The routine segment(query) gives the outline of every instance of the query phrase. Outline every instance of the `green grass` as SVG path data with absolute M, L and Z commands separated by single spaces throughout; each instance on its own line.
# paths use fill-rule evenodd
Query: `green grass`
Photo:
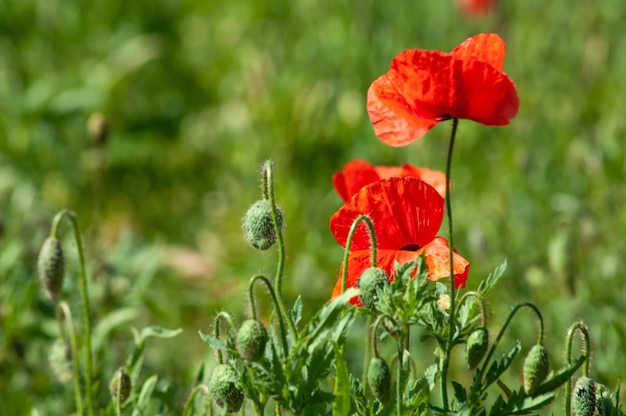
M 287 255 L 285 288 L 290 300 L 302 293 L 308 314 L 329 297 L 343 253 L 328 230 L 328 219 L 341 204 L 331 187 L 330 175 L 354 157 L 380 164 L 412 163 L 444 170 L 449 125 L 440 125 L 408 148 L 387 148 L 374 135 L 365 110 L 365 95 L 370 82 L 386 71 L 393 55 L 406 48 L 450 50 L 469 35 L 496 30 L 508 43 L 504 68 L 517 86 L 522 107 L 508 127 L 490 128 L 461 120 L 452 173 L 456 247 L 472 264 L 467 287 L 472 288 L 505 258 L 510 266 L 491 299 L 492 323 L 501 322 L 513 303 L 534 301 L 544 313 L 553 360 L 559 362 L 568 324 L 581 319 L 592 328 L 592 376 L 611 387 L 626 377 L 625 285 L 620 264 L 626 253 L 625 168 L 626 36 L 623 29 L 626 7 L 621 0 L 589 1 L 501 1 L 499 15 L 469 22 L 449 1 L 320 1 L 274 2 L 268 0 L 214 1 L 135 1 L 103 0 L 88 2 L 8 0 L 0 7 L 0 414 L 26 414 L 34 407 L 44 414 L 62 414 L 72 399 L 71 389 L 55 385 L 42 358 L 55 334 L 54 309 L 40 294 L 34 271 L 35 258 L 55 212 L 66 207 L 75 210 L 84 232 L 93 283 L 95 322 L 118 309 L 132 306 L 135 319 L 120 326 L 98 357 L 106 374 L 112 374 L 128 353 L 129 325 L 184 328 L 183 336 L 149 343 L 145 366 L 175 384 L 177 397 L 185 397 L 202 362 L 210 353 L 196 333 L 207 328 L 215 311 L 225 307 L 242 319 L 245 312 L 243 293 L 251 274 L 272 271 L 274 253 L 255 253 L 241 242 L 240 217 L 259 196 L 258 169 L 267 157 L 276 161 L 276 195 L 285 215 Z M 104 111 L 111 120 L 111 138 L 100 155 L 86 136 L 86 121 L 93 111 Z M 531 345 L 528 333 L 536 324 L 530 316 L 514 325 L 510 336 Z M 69 258 L 67 294 L 76 293 L 77 262 Z

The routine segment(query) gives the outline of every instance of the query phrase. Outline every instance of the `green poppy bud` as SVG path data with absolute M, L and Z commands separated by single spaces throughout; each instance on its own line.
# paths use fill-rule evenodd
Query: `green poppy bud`
M 212 372 L 208 385 L 209 393 L 216 404 L 228 413 L 234 413 L 240 410 L 243 403 L 244 395 L 243 391 L 239 384 L 239 378 L 238 374 L 232 366 L 225 364 L 218 364 Z
M 481 361 L 484 357 L 488 349 L 489 337 L 487 328 L 481 327 L 471 333 L 467 340 L 466 349 L 466 360 L 469 369 L 474 369 Z
M 111 396 L 114 401 L 117 401 L 119 393 L 119 399 L 121 404 L 125 403 L 129 397 L 131 392 L 131 381 L 130 377 L 124 368 L 119 368 L 114 375 L 110 381 L 109 387 Z
M 69 343 L 57 339 L 52 345 L 48 355 L 48 362 L 56 379 L 61 383 L 65 383 L 71 381 L 73 378 L 73 369 L 72 352 Z
M 373 309 L 378 299 L 377 290 L 382 288 L 389 284 L 389 277 L 383 269 L 376 267 L 370 267 L 363 272 L 358 281 L 358 286 L 362 293 L 360 297 L 364 305 L 368 308 Z
M 573 412 L 577 416 L 593 416 L 596 409 L 596 384 L 594 380 L 588 377 L 580 377 L 577 381 L 574 387 L 571 404 Z
M 56 300 L 59 296 L 62 289 L 62 285 L 64 276 L 64 257 L 61 243 L 57 238 L 49 237 L 44 242 L 38 257 L 37 268 L 39 280 L 42 287 L 47 296 L 52 300 Z
M 550 369 L 550 363 L 547 349 L 542 344 L 537 344 L 533 346 L 525 360 L 523 366 L 523 382 L 524 390 L 528 395 L 532 395 L 534 392 L 548 376 Z
M 243 217 L 242 226 L 245 241 L 253 247 L 260 250 L 265 250 L 271 247 L 276 241 L 276 235 L 272 215 L 272 208 L 269 200 L 264 199 L 256 202 L 251 206 Z M 278 223 L 278 227 L 282 229 L 282 213 L 277 207 L 276 211 Z
M 251 319 L 243 322 L 237 334 L 236 340 L 239 353 L 245 360 L 252 361 L 258 361 L 263 357 L 266 344 L 268 340 L 268 334 L 266 328 L 260 321 Z
M 386 362 L 380 358 L 373 358 L 370 362 L 368 369 L 367 377 L 368 383 L 375 397 L 383 403 L 387 403 L 390 399 L 391 387 L 391 372 Z

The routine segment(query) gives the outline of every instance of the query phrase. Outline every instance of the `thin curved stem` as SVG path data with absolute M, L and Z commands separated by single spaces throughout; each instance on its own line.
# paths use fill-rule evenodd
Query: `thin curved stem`
M 253 319 L 256 319 L 255 306 L 253 292 L 253 288 L 254 284 L 257 280 L 261 280 L 266 286 L 269 292 L 273 302 L 276 308 L 279 309 L 279 302 L 277 298 L 276 294 L 269 280 L 265 276 L 261 275 L 255 275 L 250 279 L 249 286 L 249 297 L 252 309 Z M 286 331 L 284 323 L 280 310 L 277 314 L 279 324 L 281 333 L 281 339 L 284 352 L 285 356 L 288 355 L 288 351 L 286 335 Z
M 208 388 L 207 386 L 203 384 L 199 384 L 192 390 L 188 398 L 185 403 L 182 414 L 182 416 L 188 416 L 190 411 L 193 407 L 193 403 L 195 398 L 198 393 L 201 393 L 205 395 L 208 395 Z
M 372 267 L 376 267 L 377 261 L 377 243 L 375 229 L 372 220 L 366 215 L 361 215 L 356 218 L 352 224 L 347 237 L 342 264 L 342 294 L 347 290 L 348 263 L 351 245 L 358 226 L 361 222 L 365 222 L 369 231 L 371 242 L 371 261 Z
M 263 184 L 266 189 L 267 196 L 270 203 L 272 213 L 272 217 L 278 250 L 278 256 L 277 267 L 274 286 L 276 294 L 278 300 L 277 304 L 279 312 L 287 323 L 292 338 L 294 342 L 298 339 L 298 334 L 292 319 L 287 310 L 282 295 L 282 280 L 284 269 L 285 247 L 281 227 L 278 221 L 278 216 L 273 185 L 273 175 L 272 162 L 269 160 L 265 162 L 263 172 Z
M 538 343 L 543 344 L 544 322 L 541 313 L 535 305 L 529 302 L 524 302 L 516 305 L 508 315 L 506 320 L 499 332 L 487 354 L 481 366 L 476 375 L 477 380 L 481 380 L 485 372 L 490 360 L 494 353 L 496 348 L 498 345 L 504 334 L 506 329 L 511 322 L 514 316 L 521 308 L 526 307 L 530 308 L 537 316 L 539 320 L 539 330 Z M 470 396 L 474 396 L 475 391 L 472 389 Z M 479 383 L 475 383 L 476 386 Z
M 62 219 L 66 216 L 71 221 L 74 233 L 74 237 L 77 248 L 79 259 L 81 283 L 80 285 L 83 308 L 83 313 L 85 324 L 85 332 L 84 336 L 85 350 L 85 384 L 87 408 L 90 415 L 94 415 L 94 410 L 92 381 L 93 375 L 92 346 L 91 339 L 92 327 L 90 309 L 90 303 L 88 289 L 88 281 L 86 273 L 84 254 L 80 232 L 75 213 L 67 209 L 58 212 L 53 221 L 51 236 L 56 237 L 59 224 Z
M 583 368 L 583 376 L 587 377 L 589 372 L 590 342 L 590 338 L 587 326 L 583 322 L 579 322 L 572 325 L 568 331 L 566 343 L 566 360 L 568 365 L 571 364 L 571 359 L 573 338 L 575 333 L 580 332 L 583 354 L 586 358 Z M 565 388 L 565 412 L 566 416 L 571 416 L 571 391 L 572 387 L 571 378 L 569 378 L 566 383 Z
M 220 318 L 228 323 L 232 330 L 236 332 L 236 327 L 231 317 L 228 313 L 224 311 L 219 311 L 221 312 L 217 313 L 214 319 L 214 336 L 216 339 L 220 339 Z M 223 365 L 223 359 L 221 350 L 217 349 L 218 363 Z
M 451 284 L 450 285 L 450 303 L 448 336 L 446 342 L 441 371 L 441 389 L 442 403 L 444 410 L 449 410 L 447 386 L 447 377 L 449 362 L 449 358 L 453 345 L 455 322 L 455 298 L 456 294 L 455 279 L 453 257 L 454 252 L 453 227 L 452 207 L 451 203 L 450 184 L 451 171 L 453 151 L 458 125 L 458 118 L 452 118 L 452 126 L 446 164 L 446 193 L 445 197 L 449 234 L 449 263 Z
M 65 324 L 65 330 L 69 338 L 72 355 L 73 367 L 73 380 L 76 408 L 77 414 L 82 415 L 83 413 L 83 404 L 80 385 L 80 365 L 79 358 L 78 343 L 73 323 L 73 320 L 69 306 L 65 301 L 61 301 L 57 304 L 56 309 L 57 320 L 59 323 L 59 334 L 62 341 L 64 340 L 64 334 L 62 320 Z

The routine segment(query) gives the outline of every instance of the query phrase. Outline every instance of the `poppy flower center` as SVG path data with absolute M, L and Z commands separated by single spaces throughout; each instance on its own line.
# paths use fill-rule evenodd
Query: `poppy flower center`
M 420 249 L 422 247 L 418 244 L 413 242 L 411 243 L 409 243 L 402 246 L 399 250 L 404 251 L 416 251 Z

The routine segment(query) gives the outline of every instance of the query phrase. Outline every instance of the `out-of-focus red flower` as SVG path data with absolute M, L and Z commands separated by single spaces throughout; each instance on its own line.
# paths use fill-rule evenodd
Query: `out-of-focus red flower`
M 377 267 L 384 269 L 393 279 L 394 262 L 404 263 L 417 259 L 424 253 L 430 280 L 436 280 L 450 276 L 448 241 L 437 235 L 443 219 L 444 207 L 444 200 L 433 187 L 416 178 L 409 177 L 381 180 L 365 186 L 331 217 L 330 224 L 331 231 L 339 243 L 345 247 L 350 229 L 355 219 L 361 215 L 368 215 L 374 224 L 377 242 Z M 364 270 L 371 266 L 370 237 L 365 224 L 361 223 L 357 228 L 352 241 L 348 264 L 347 287 L 356 287 L 359 279 Z M 454 252 L 453 259 L 455 287 L 464 287 L 468 275 L 469 262 Z M 340 277 L 334 289 L 332 298 L 341 294 L 341 270 Z M 361 305 L 360 299 L 352 298 L 351 303 Z
M 496 34 L 480 34 L 466 40 L 450 53 L 426 50 L 406 50 L 398 54 L 393 60 L 389 71 L 373 82 L 368 90 L 367 109 L 376 135 L 385 143 L 392 146 L 404 146 L 418 139 L 440 121 L 455 118 L 469 119 L 488 126 L 506 125 L 518 113 L 519 101 L 514 83 L 502 70 L 505 53 L 505 42 Z
M 496 0 L 455 0 L 455 5 L 463 11 L 463 12 L 469 16 L 473 16 L 480 17 L 485 15 L 491 10 L 495 8 L 496 4 Z
M 445 196 L 445 175 L 443 172 L 415 166 L 407 163 L 400 167 L 384 166 L 375 166 L 363 160 L 354 160 L 347 163 L 342 171 L 333 174 L 333 184 L 336 191 L 341 198 L 346 202 L 357 192 L 364 186 L 382 179 L 387 179 L 393 177 L 414 177 L 422 180 L 435 188 L 441 196 Z

